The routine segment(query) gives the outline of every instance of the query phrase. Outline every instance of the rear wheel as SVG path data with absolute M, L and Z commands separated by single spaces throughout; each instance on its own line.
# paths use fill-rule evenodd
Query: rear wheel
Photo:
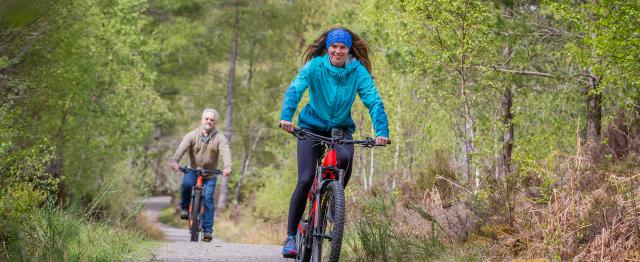
M 201 220 L 200 213 L 201 208 L 202 192 L 199 190 L 195 190 L 192 202 L 190 218 L 190 233 L 192 242 L 199 242 L 199 237 Z
M 320 225 L 318 236 L 313 237 L 313 255 L 314 261 L 327 261 L 332 262 L 339 261 L 345 221 L 345 204 L 343 187 L 337 180 L 329 183 L 325 191 L 321 197 L 320 215 L 319 219 Z

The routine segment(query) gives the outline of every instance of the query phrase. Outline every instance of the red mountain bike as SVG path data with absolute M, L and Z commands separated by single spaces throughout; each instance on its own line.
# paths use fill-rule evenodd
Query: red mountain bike
M 313 184 L 308 196 L 309 209 L 307 217 L 302 219 L 297 228 L 296 238 L 297 254 L 296 261 L 339 261 L 345 221 L 345 202 L 343 185 L 345 170 L 337 168 L 337 162 L 336 149 L 339 145 L 352 144 L 368 147 L 376 146 L 374 139 L 370 138 L 363 140 L 348 140 L 342 139 L 344 133 L 339 129 L 332 130 L 332 137 L 325 137 L 303 129 L 294 128 L 293 135 L 300 139 L 310 138 L 316 140 L 325 147 L 325 151 L 322 164 L 318 163 Z
M 184 166 L 179 168 L 180 171 L 186 174 L 188 172 L 196 172 L 197 178 L 196 183 L 192 190 L 191 198 L 189 208 L 189 227 L 191 239 L 192 242 L 197 242 L 201 239 L 202 226 L 201 226 L 204 213 L 204 207 L 203 203 L 204 197 L 204 189 L 202 185 L 203 176 L 214 175 L 221 175 L 222 171 L 217 169 L 213 170 L 199 169 L 195 169 Z

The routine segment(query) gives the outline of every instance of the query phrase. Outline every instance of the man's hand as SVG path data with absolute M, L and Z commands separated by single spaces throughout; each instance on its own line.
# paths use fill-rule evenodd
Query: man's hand
M 294 131 L 294 127 L 292 123 L 292 122 L 284 120 L 280 120 L 280 125 L 282 129 L 288 132 L 292 132 Z
M 179 172 L 179 164 L 175 162 L 172 162 L 171 161 L 170 166 L 173 170 L 177 172 L 178 170 Z
M 225 176 L 229 176 L 231 173 L 231 169 L 229 168 L 223 170 L 223 175 Z
M 389 140 L 387 137 L 378 136 L 377 138 L 376 136 L 375 143 L 377 145 L 387 145 Z

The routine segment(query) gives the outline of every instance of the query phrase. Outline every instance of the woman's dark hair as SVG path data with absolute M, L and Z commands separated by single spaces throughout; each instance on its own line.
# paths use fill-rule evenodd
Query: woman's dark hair
M 321 56 L 327 53 L 326 40 L 328 33 L 335 29 L 341 28 L 345 30 L 351 34 L 352 38 L 352 46 L 348 53 L 352 55 L 362 63 L 370 74 L 372 74 L 372 70 L 371 65 L 369 58 L 369 47 L 365 40 L 359 36 L 348 29 L 341 27 L 333 27 L 323 33 L 317 38 L 315 39 L 313 43 L 309 45 L 303 55 L 304 64 L 305 63 L 314 58 L 318 56 Z

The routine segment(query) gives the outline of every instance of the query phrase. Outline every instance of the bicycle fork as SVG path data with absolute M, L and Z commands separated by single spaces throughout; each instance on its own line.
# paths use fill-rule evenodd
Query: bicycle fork
M 189 207 L 189 212 L 190 216 L 191 216 L 193 208 L 193 204 L 195 201 L 195 195 L 196 191 L 202 191 L 202 188 L 200 188 L 194 187 L 192 190 L 191 201 Z M 203 210 L 203 206 L 202 203 L 200 208 L 201 210 L 202 211 L 197 214 L 200 214 Z M 200 196 L 201 200 L 201 204 L 203 200 L 202 194 Z M 190 219 L 192 219 L 194 218 L 190 217 Z
M 189 226 L 191 227 L 192 222 L 194 218 L 192 217 L 191 217 L 193 213 L 193 203 L 195 203 L 196 191 L 200 191 L 201 192 L 200 197 L 201 198 L 199 202 L 200 204 L 200 212 L 197 213 L 199 217 L 204 211 L 204 205 L 202 201 L 204 200 L 204 190 L 202 186 L 202 176 L 198 176 L 194 187 L 192 187 L 191 196 L 191 200 L 189 206 Z
M 322 210 L 322 196 L 324 192 L 320 192 L 326 187 L 321 184 L 323 176 L 326 168 L 322 166 L 318 168 L 317 180 L 310 193 L 311 199 L 313 202 L 312 206 L 312 211 L 313 217 L 311 222 L 312 224 L 311 236 L 314 238 L 323 238 L 327 239 L 331 241 L 331 237 L 323 233 L 323 225 L 320 224 L 321 220 Z M 341 169 L 337 169 L 338 175 L 338 179 L 339 183 L 344 186 L 344 181 L 345 171 Z M 333 181 L 336 178 L 333 172 L 336 171 L 330 170 L 331 174 L 328 174 Z

